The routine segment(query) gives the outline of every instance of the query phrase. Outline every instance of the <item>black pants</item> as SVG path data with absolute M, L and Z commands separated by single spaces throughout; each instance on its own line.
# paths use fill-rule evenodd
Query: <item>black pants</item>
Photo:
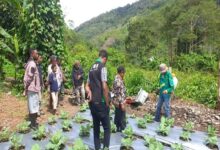
M 121 132 L 121 131 L 125 129 L 126 125 L 126 112 L 121 110 L 120 108 L 115 107 L 115 115 L 114 122 L 117 128 L 117 131 Z
M 94 137 L 95 150 L 99 150 L 101 148 L 100 133 L 100 123 L 102 124 L 104 131 L 104 140 L 103 145 L 104 143 L 104 148 L 109 148 L 110 140 L 110 122 L 109 113 L 109 109 L 105 104 L 101 102 L 102 103 L 97 103 L 91 102 L 90 104 L 90 108 L 92 115 L 93 119 L 93 123 Z

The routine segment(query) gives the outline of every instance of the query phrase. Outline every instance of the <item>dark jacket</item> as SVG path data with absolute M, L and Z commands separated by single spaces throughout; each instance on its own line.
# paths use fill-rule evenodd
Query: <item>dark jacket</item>
M 50 92 L 58 92 L 59 86 L 58 88 L 58 83 L 56 75 L 57 74 L 52 72 L 49 76 Z
M 72 81 L 75 87 L 80 86 L 82 86 L 84 78 L 84 72 L 82 68 L 83 67 L 76 68 L 74 64 L 72 71 Z M 77 77 L 79 75 L 81 75 L 81 77 L 78 81 Z

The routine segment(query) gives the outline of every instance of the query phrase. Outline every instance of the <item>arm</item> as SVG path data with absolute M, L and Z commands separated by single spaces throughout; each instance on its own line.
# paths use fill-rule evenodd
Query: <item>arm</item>
M 90 87 L 89 82 L 87 81 L 85 89 L 86 89 L 86 93 L 88 94 L 89 103 L 92 99 L 92 93 Z
M 33 82 L 34 78 L 34 76 L 36 69 L 34 66 L 30 66 L 26 69 L 28 69 L 27 74 L 27 78 L 24 79 L 25 87 L 25 91 L 27 91 L 29 86 L 30 86 L 31 82 Z
M 104 95 L 105 101 L 107 106 L 109 106 L 109 96 L 108 98 L 109 89 L 107 83 L 108 82 L 103 81 L 102 83 Z

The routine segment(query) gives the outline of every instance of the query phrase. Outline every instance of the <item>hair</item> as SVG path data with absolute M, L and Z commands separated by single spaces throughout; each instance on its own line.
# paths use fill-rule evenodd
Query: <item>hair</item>
M 52 65 L 51 67 L 52 71 L 56 66 L 57 65 Z
M 29 55 L 30 55 L 36 50 L 38 49 L 30 48 L 29 51 Z
M 99 51 L 99 57 L 104 58 L 108 58 L 108 54 L 106 50 L 103 49 Z
M 124 67 L 123 66 L 119 66 L 117 69 L 117 71 L 120 75 L 120 73 L 125 73 L 126 72 Z
M 55 55 L 51 55 L 50 58 L 51 62 L 53 60 L 57 60 L 57 56 Z

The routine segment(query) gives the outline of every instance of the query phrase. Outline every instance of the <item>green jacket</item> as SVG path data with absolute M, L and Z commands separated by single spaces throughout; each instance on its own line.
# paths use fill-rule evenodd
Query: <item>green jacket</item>
M 164 74 L 160 74 L 159 79 L 160 91 L 160 95 L 162 94 L 164 90 L 167 90 L 169 95 L 170 94 L 173 92 L 174 88 L 173 78 L 171 73 L 168 71 Z

